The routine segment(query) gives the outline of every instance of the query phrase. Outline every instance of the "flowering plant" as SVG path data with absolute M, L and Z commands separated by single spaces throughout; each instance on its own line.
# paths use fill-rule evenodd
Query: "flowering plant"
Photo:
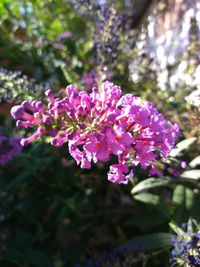
M 51 145 L 58 147 L 68 142 L 69 151 L 71 155 L 82 168 L 90 169 L 92 162 L 107 161 L 114 155 L 117 157 L 117 163 L 110 166 L 108 174 L 108 180 L 115 183 L 121 183 L 126 184 L 134 171 L 133 167 L 139 164 L 144 169 L 149 168 L 150 174 L 162 174 L 157 166 L 157 162 L 163 158 L 168 156 L 170 150 L 174 147 L 179 131 L 178 125 L 165 120 L 164 118 L 150 102 L 144 101 L 139 97 L 133 96 L 130 94 L 121 95 L 121 88 L 106 80 L 99 88 L 93 88 L 91 93 L 80 91 L 72 85 L 67 86 L 66 91 L 67 96 L 63 98 L 55 98 L 51 89 L 45 93 L 49 100 L 48 107 L 42 101 L 36 100 L 31 102 L 25 101 L 20 105 L 12 107 L 11 112 L 13 118 L 17 120 L 17 127 L 34 128 L 38 129 L 30 136 L 21 140 L 21 145 L 25 146 L 45 134 L 51 136 Z M 131 165 L 129 169 L 128 160 Z

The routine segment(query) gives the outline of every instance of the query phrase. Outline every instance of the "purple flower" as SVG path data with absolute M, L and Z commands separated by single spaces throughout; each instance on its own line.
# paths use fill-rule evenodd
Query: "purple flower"
M 79 164 L 81 168 L 85 169 L 89 169 L 91 168 L 91 164 L 87 157 L 87 153 L 83 150 L 82 151 L 78 148 L 78 144 L 79 145 L 81 144 L 78 142 L 73 143 L 73 141 L 69 141 L 69 152 L 74 159 L 76 160 L 78 166 Z
M 116 128 L 114 125 L 113 129 L 108 129 L 106 132 L 106 139 L 107 141 L 110 145 L 112 149 L 113 154 L 115 155 L 119 155 L 123 153 L 123 150 L 124 152 L 126 148 L 130 147 L 130 145 L 134 143 L 134 139 L 131 133 L 124 132 L 124 129 L 120 127 L 116 126 Z
M 88 139 L 85 145 L 84 144 L 84 149 L 86 152 L 91 162 L 92 159 L 95 164 L 97 161 L 101 161 L 104 162 L 109 160 L 110 156 L 110 149 L 108 144 L 104 135 L 100 135 L 96 137 L 94 135 L 90 135 Z
M 123 184 L 127 184 L 128 182 L 128 177 L 130 176 L 126 175 L 128 172 L 128 166 L 126 164 L 122 164 L 122 163 L 120 164 L 115 164 L 110 166 L 110 170 L 108 174 L 108 180 L 114 183 Z
M 65 32 L 64 32 L 58 35 L 56 38 L 57 41 L 60 41 L 64 39 L 68 39 L 72 37 L 73 37 L 74 34 L 72 32 L 68 31 L 67 31 Z
M 138 142 L 136 146 L 135 145 L 136 156 L 134 160 L 135 165 L 140 164 L 143 169 L 145 169 L 149 166 L 150 166 L 152 162 L 156 159 L 156 153 L 155 155 L 153 146 L 146 145 L 146 144 L 143 140 L 143 142 Z M 144 142 L 144 144 L 142 143 Z M 148 145 L 148 142 L 147 143 Z
M 97 86 L 98 76 L 97 72 L 94 70 L 93 70 L 88 73 L 84 74 L 81 80 L 81 83 L 85 89 L 90 89 L 96 86 Z
M 20 138 L 15 136 L 9 137 L 3 136 L 5 135 L 0 134 L 0 165 L 4 165 L 18 155 L 22 149 L 21 145 L 20 144 Z
M 173 247 L 173 249 L 171 253 L 170 262 L 173 266 L 189 266 L 200 267 L 200 236 L 199 225 L 197 225 L 196 221 L 192 220 L 189 220 L 188 223 L 184 224 L 182 228 L 184 229 L 182 229 L 178 228 L 177 235 L 173 237 L 172 241 Z

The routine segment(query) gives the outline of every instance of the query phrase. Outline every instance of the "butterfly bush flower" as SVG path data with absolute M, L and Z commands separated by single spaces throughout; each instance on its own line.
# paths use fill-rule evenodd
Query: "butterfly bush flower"
M 106 4 L 102 5 L 100 4 L 90 6 L 96 14 L 95 18 L 95 29 L 93 33 L 93 40 L 94 62 L 97 63 L 95 67 L 97 72 L 99 75 L 99 80 L 104 81 L 113 77 L 115 68 L 118 68 L 122 61 L 121 59 L 125 60 L 125 55 L 130 54 L 132 44 L 134 43 L 133 38 L 133 32 L 131 29 L 129 14 L 125 11 L 120 11 L 115 8 L 114 5 L 109 6 Z
M 20 138 L 15 136 L 9 137 L 3 136 L 5 135 L 0 134 L 0 166 L 2 166 L 4 165 L 18 155 L 22 149 L 22 147 L 20 144 Z
M 56 147 L 62 146 L 63 144 L 68 143 L 69 152 L 81 168 L 90 169 L 92 163 L 103 162 L 109 161 L 113 154 L 117 159 L 116 164 L 111 165 L 108 174 L 108 180 L 112 182 L 126 184 L 134 172 L 134 167 L 140 165 L 142 169 L 149 169 L 150 174 L 160 174 L 159 170 L 156 166 L 156 162 L 168 156 L 170 150 L 174 147 L 176 139 L 179 133 L 179 129 L 177 125 L 165 120 L 164 118 L 152 104 L 130 94 L 122 95 L 121 88 L 106 80 L 99 88 L 94 87 L 90 93 L 85 91 L 79 91 L 75 86 L 71 85 L 67 86 L 66 91 L 66 97 L 62 98 L 55 98 L 51 89 L 45 93 L 49 101 L 47 105 L 39 100 L 35 100 L 31 102 L 25 101 L 11 109 L 11 115 L 17 120 L 16 125 L 20 127 L 36 129 L 36 131 L 30 136 L 21 140 L 21 145 L 25 146 L 37 139 L 43 135 L 51 136 L 51 144 Z
M 195 221 L 189 220 L 189 222 L 183 225 L 183 229 L 176 227 L 175 232 L 176 230 L 177 234 L 173 239 L 172 241 L 173 245 L 173 249 L 171 253 L 170 263 L 171 265 L 169 266 L 180 266 L 191 267 L 189 266 L 196 267 L 200 267 L 200 230 L 199 226 Z

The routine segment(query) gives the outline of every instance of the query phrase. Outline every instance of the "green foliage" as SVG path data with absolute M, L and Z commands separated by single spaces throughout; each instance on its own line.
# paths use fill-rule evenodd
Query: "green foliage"
M 18 100 L 25 100 L 37 97 L 43 98 L 43 95 L 46 88 L 47 90 L 47 85 L 36 85 L 34 79 L 30 80 L 25 76 L 20 76 L 22 75 L 18 72 L 12 72 L 7 71 L 4 69 L 0 69 L 0 102 L 11 102 L 11 103 Z
M 73 9 L 68 0 L 58 1 L 27 1 L 19 0 L 17 1 L 2 1 L 0 8 L 2 14 L 1 18 L 0 37 L 1 52 L 0 59 L 2 67 L 13 70 L 19 70 L 23 73 L 33 78 L 38 82 L 47 83 L 57 88 L 71 82 L 64 74 L 65 72 L 70 73 L 74 72 L 74 76 L 83 73 L 83 61 L 85 56 L 88 52 L 88 44 L 85 40 L 86 23 L 78 14 L 74 13 Z M 62 34 L 67 32 L 71 33 L 66 37 L 62 37 Z

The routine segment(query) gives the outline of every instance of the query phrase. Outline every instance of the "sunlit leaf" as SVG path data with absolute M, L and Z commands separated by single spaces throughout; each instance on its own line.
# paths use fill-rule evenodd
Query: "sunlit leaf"
M 198 179 L 196 180 L 200 179 L 200 169 L 197 169 L 193 170 L 188 170 L 182 173 L 181 176 L 181 177 L 185 178 Z
M 192 160 L 189 164 L 191 168 L 194 168 L 198 166 L 199 164 L 200 166 L 200 155 L 198 156 Z
M 172 222 L 170 223 L 169 224 L 170 228 L 178 235 L 184 235 L 184 231 L 174 223 Z
M 158 205 L 160 200 L 159 196 L 155 195 L 156 194 L 146 193 L 142 193 L 140 194 L 134 195 L 134 199 L 138 201 L 140 201 L 147 204 Z
M 145 190 L 153 189 L 154 188 L 166 186 L 171 182 L 173 181 L 172 178 L 168 177 L 164 177 L 158 178 L 151 177 L 151 178 L 146 179 L 142 181 L 135 186 L 133 188 L 131 191 L 132 194 L 137 194 Z
M 175 157 L 179 155 L 183 150 L 187 150 L 197 139 L 196 137 L 191 137 L 189 138 L 184 140 L 180 142 L 176 145 L 176 149 L 175 147 L 170 153 L 170 156 L 173 157 Z

